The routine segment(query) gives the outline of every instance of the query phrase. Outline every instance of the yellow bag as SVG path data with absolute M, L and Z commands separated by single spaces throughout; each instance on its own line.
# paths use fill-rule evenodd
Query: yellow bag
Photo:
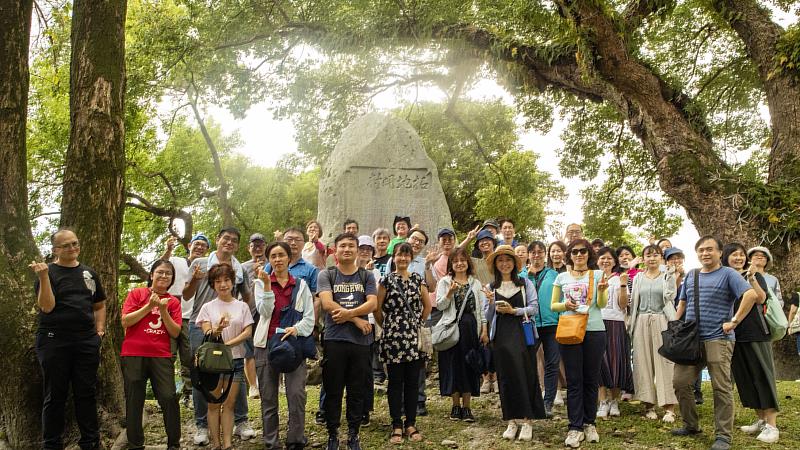
M 557 342 L 564 345 L 573 345 L 582 343 L 585 336 L 589 313 L 585 314 L 561 314 L 557 325 L 556 338 Z M 589 285 L 587 297 L 590 306 L 593 299 L 594 281 L 593 271 L 589 270 L 588 274 L 589 280 Z

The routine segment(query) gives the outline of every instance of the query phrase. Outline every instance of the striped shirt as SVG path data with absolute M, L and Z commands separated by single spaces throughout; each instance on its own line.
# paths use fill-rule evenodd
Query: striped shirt
M 700 318 L 699 328 L 701 341 L 717 340 L 722 339 L 735 340 L 735 333 L 725 334 L 722 329 L 723 323 L 730 321 L 734 314 L 733 307 L 735 301 L 751 288 L 750 284 L 734 269 L 724 266 L 712 272 L 699 274 Z M 686 321 L 695 321 L 694 298 L 694 274 L 690 272 L 685 278 L 679 294 L 679 299 L 686 302 Z

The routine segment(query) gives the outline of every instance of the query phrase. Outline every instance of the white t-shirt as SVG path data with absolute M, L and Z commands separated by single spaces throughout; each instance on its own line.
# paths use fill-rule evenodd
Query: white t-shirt
M 253 319 L 249 307 L 245 302 L 234 299 L 233 301 L 226 302 L 217 298 L 202 306 L 196 320 L 197 327 L 202 327 L 202 322 L 209 322 L 214 326 L 218 325 L 223 316 L 227 316 L 229 320 L 229 325 L 223 329 L 222 334 L 223 341 L 227 341 L 241 334 L 245 327 L 253 324 Z M 242 343 L 230 348 L 234 359 L 243 358 L 245 353 Z
M 619 276 L 615 275 L 607 280 L 608 284 L 608 302 L 605 308 L 601 310 L 603 320 L 621 321 L 625 321 L 625 311 L 619 307 L 618 303 L 621 285 Z
M 193 297 L 187 300 L 182 298 L 182 292 L 186 284 L 190 282 L 191 278 L 191 274 L 189 270 L 189 264 L 186 258 L 173 256 L 168 259 L 173 265 L 175 269 L 175 279 L 173 284 L 168 291 L 171 294 L 181 299 L 181 304 L 182 318 L 185 320 L 190 318 L 193 306 Z

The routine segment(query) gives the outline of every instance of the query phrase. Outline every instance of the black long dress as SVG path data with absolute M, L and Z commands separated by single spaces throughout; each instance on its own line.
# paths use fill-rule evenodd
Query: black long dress
M 492 344 L 498 381 L 503 420 L 526 419 L 544 419 L 546 416 L 538 378 L 536 355 L 536 346 L 527 347 L 522 326 L 523 317 L 507 314 L 497 314 L 494 339 Z M 514 307 L 519 308 L 524 307 L 521 289 L 510 298 L 506 298 L 495 291 L 496 300 L 505 300 Z
M 454 292 L 454 306 L 457 312 L 461 307 L 463 302 L 467 302 L 458 325 L 459 331 L 459 342 L 453 347 L 438 353 L 440 395 L 445 396 L 450 396 L 454 393 L 469 394 L 476 397 L 480 395 L 480 373 L 473 370 L 467 362 L 466 356 L 470 350 L 479 348 L 480 343 L 477 331 L 477 321 L 473 313 L 476 307 L 475 298 L 471 291 L 471 285 L 463 285 Z

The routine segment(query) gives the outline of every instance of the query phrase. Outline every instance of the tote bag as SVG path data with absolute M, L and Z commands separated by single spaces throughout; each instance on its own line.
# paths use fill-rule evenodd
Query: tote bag
M 668 322 L 667 329 L 661 332 L 663 342 L 662 346 L 658 349 L 658 353 L 665 358 L 677 364 L 686 365 L 696 365 L 703 361 L 699 335 L 699 270 L 695 269 L 693 275 L 694 284 L 693 295 L 695 315 L 695 321 L 675 320 Z

